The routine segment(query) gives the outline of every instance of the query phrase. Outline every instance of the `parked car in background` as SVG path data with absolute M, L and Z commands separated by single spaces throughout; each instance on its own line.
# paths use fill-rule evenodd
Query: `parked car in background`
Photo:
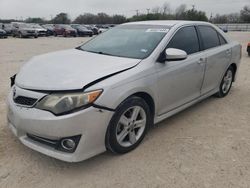
M 94 26 L 90 25 L 84 25 L 87 29 L 92 30 L 94 35 L 100 34 L 98 32 L 98 28 Z
M 46 36 L 47 34 L 47 29 L 44 28 L 38 24 L 31 24 L 31 27 L 34 28 L 34 29 L 36 32 L 38 36 Z
M 241 56 L 241 45 L 237 42 L 231 41 L 218 27 L 206 22 L 180 21 L 146 21 L 122 24 L 98 36 L 79 47 L 73 49 L 51 53 L 32 58 L 12 79 L 12 86 L 8 98 L 8 123 L 10 128 L 23 144 L 35 150 L 55 158 L 70 162 L 81 161 L 101 153 L 107 150 L 119 154 L 126 153 L 136 148 L 143 139 L 150 127 L 159 122 L 214 94 L 220 98 L 227 96 L 236 77 L 239 68 Z
M 47 30 L 47 34 L 45 35 L 49 36 L 53 36 L 54 34 L 54 25 L 52 24 L 46 24 L 41 26 Z
M 98 27 L 98 32 L 99 34 L 105 32 L 109 29 L 109 27 L 104 25 L 96 25 L 97 29 Z
M 92 37 L 93 35 L 93 31 L 89 29 L 86 28 L 86 27 L 79 24 L 71 24 L 71 27 L 75 29 L 77 31 L 77 35 L 80 36 L 87 36 Z
M 0 30 L 0 38 L 7 38 L 7 34 L 5 30 L 1 29 Z
M 7 35 L 10 35 L 8 36 L 12 35 L 13 31 L 13 26 L 10 24 L 3 24 L 2 27 L 2 29 L 6 31 Z
M 71 36 L 76 37 L 77 35 L 77 31 L 69 25 L 63 24 L 56 24 L 54 28 L 54 36 L 62 35 L 62 36 L 66 37 Z
M 219 27 L 223 32 L 227 33 L 228 31 L 227 27 Z
M 31 24 L 24 23 L 20 22 L 12 22 L 13 29 L 12 32 L 13 37 L 17 37 L 21 38 L 26 37 L 32 37 L 37 38 L 38 36 L 38 34 L 34 28 L 33 28 Z
M 247 46 L 248 57 L 249 55 L 250 57 L 250 41 Z

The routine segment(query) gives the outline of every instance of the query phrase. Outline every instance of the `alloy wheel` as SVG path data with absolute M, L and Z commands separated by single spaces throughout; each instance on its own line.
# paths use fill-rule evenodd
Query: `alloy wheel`
M 119 122 L 118 120 L 118 125 L 116 129 L 116 137 L 117 141 L 121 146 L 125 147 L 129 147 L 135 144 L 141 137 L 146 127 L 146 113 L 142 107 L 138 106 L 133 106 L 125 111 L 120 118 Z
M 228 70 L 223 79 L 222 90 L 224 94 L 228 92 L 231 86 L 233 79 L 233 74 L 232 70 L 228 69 Z

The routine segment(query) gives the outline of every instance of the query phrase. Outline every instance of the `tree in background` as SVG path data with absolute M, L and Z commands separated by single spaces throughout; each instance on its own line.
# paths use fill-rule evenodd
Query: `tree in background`
M 189 9 L 191 10 L 186 10 L 188 11 L 184 12 L 185 16 L 184 19 L 186 20 L 201 21 L 208 21 L 208 19 L 205 12 L 201 11 L 198 11 L 194 9 Z
M 120 24 L 126 22 L 126 20 L 127 20 L 125 16 L 121 15 L 113 15 L 112 18 L 112 24 Z
M 175 9 L 175 11 L 172 11 L 169 3 L 165 2 L 162 6 L 156 6 L 150 10 L 151 9 L 147 9 L 147 13 L 139 14 L 139 10 L 137 10 L 137 14 L 127 19 L 124 15 L 115 15 L 111 16 L 105 13 L 91 14 L 93 13 L 85 13 L 78 16 L 72 23 L 86 24 L 119 24 L 130 21 L 158 20 L 191 20 L 204 21 L 208 21 L 208 19 L 205 12 L 196 10 L 195 7 L 188 9 L 186 4 L 182 4 Z M 234 13 L 221 15 L 217 13 L 213 18 L 212 15 L 209 21 L 213 23 L 250 23 L 250 6 L 244 6 L 240 12 L 241 13 Z M 67 13 L 60 13 L 49 21 L 42 18 L 27 18 L 24 22 L 31 23 L 37 23 L 42 24 L 46 23 L 61 24 L 67 24 L 71 23 L 71 21 Z M 1 20 L 0 18 L 0 23 L 9 23 L 14 21 L 18 21 L 22 22 L 24 20 L 13 20 L 15 19 Z
M 67 24 L 71 23 L 71 20 L 69 18 L 67 13 L 61 13 L 57 15 L 56 14 L 55 19 L 54 17 L 51 21 L 51 23 L 56 24 Z
M 242 10 L 240 12 L 240 16 L 242 21 L 245 22 L 250 23 L 250 6 L 244 6 Z
M 85 13 L 85 14 L 80 15 L 72 22 L 79 24 L 93 24 L 95 23 L 97 18 L 96 18 L 97 16 L 93 14 L 89 13 Z
M 187 5 L 185 4 L 181 4 L 181 5 L 177 7 L 175 11 L 175 15 L 176 19 L 181 20 L 185 18 L 185 13 L 187 10 Z
M 116 15 L 110 16 L 105 13 L 98 13 L 97 15 L 89 13 L 84 13 L 86 14 L 80 15 L 73 21 L 73 23 L 84 24 L 120 24 L 126 22 L 126 17 L 122 15 Z
M 32 18 L 30 17 L 26 19 L 25 22 L 28 23 L 34 23 L 43 24 L 47 22 L 48 21 L 44 21 L 46 20 L 42 18 Z
M 172 13 L 170 6 L 168 3 L 164 3 L 162 7 L 157 6 L 152 9 L 151 13 L 152 12 L 153 13 L 136 15 L 128 19 L 128 21 L 134 21 L 153 20 L 175 20 L 173 19 L 182 20 L 189 20 L 204 21 L 208 21 L 208 19 L 205 12 L 201 11 L 199 11 L 194 8 L 187 10 L 187 6 L 184 4 L 180 5 L 176 10 L 175 13 Z

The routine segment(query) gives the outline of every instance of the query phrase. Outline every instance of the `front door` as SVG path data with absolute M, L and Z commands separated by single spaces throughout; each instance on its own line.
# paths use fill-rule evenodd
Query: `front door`
M 174 109 L 199 97 L 203 81 L 205 68 L 206 59 L 202 53 L 200 53 L 200 46 L 196 30 L 194 26 L 187 26 L 178 30 L 171 40 L 167 46 L 167 48 L 175 48 L 180 49 L 186 51 L 188 55 L 187 59 L 178 61 L 167 61 L 164 63 L 156 63 L 156 70 L 158 74 L 158 92 L 159 96 L 158 105 L 158 115 L 162 115 Z

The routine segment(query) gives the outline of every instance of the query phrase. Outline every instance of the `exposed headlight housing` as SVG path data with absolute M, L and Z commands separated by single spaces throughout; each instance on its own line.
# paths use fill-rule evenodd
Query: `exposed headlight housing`
M 62 115 L 67 114 L 80 109 L 88 107 L 99 97 L 103 90 L 99 89 L 101 90 L 97 90 L 89 92 L 85 92 L 65 93 L 55 93 L 45 96 L 42 100 L 37 103 L 36 108 L 49 111 L 56 115 Z

